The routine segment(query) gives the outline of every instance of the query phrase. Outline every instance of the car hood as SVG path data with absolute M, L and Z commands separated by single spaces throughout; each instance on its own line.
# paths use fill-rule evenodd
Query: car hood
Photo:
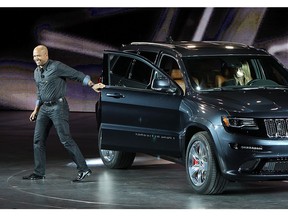
M 201 95 L 199 99 L 203 102 L 204 100 L 209 104 L 225 110 L 229 112 L 245 113 L 250 112 L 271 112 L 269 111 L 276 112 L 288 112 L 288 89 L 248 89 L 246 90 L 224 90 L 216 92 L 210 92 L 206 94 Z

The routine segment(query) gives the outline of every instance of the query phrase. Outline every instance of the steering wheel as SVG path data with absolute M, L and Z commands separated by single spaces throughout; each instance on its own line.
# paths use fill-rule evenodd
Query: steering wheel
M 261 79 L 252 79 L 254 80 L 250 80 L 246 85 L 250 86 L 255 85 L 255 83 L 259 82 Z
M 262 86 L 272 86 L 279 85 L 279 84 L 271 80 L 267 79 L 268 80 L 260 79 L 253 79 L 255 80 L 251 80 L 245 85 L 251 86 L 255 85 Z

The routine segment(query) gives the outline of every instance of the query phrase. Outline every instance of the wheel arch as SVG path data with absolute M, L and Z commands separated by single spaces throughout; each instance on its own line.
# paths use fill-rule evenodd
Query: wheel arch
M 210 135 L 212 140 L 213 140 L 213 147 L 217 163 L 221 171 L 221 173 L 224 168 L 222 160 L 223 154 L 222 149 L 219 140 L 218 136 L 215 130 L 214 131 L 214 126 L 209 122 L 208 126 L 201 124 L 197 123 L 191 124 L 185 129 L 184 137 L 182 147 L 181 145 L 182 156 L 183 160 L 186 156 L 187 150 L 189 143 L 190 139 L 197 133 L 201 131 L 206 131 Z

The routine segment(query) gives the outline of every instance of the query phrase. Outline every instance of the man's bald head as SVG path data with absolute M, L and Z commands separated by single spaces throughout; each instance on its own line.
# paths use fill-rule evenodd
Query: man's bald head
M 49 58 L 48 53 L 48 48 L 44 45 L 39 45 L 35 47 L 33 51 L 33 60 L 35 61 L 36 65 L 41 67 L 42 66 L 47 62 Z

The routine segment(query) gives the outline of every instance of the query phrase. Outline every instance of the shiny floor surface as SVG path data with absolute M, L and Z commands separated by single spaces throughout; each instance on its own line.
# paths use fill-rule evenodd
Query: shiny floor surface
M 71 132 L 83 153 L 93 173 L 81 183 L 74 183 L 70 180 L 76 177 L 77 171 L 68 154 L 59 141 L 53 129 L 50 134 L 47 145 L 47 167 L 45 180 L 30 181 L 22 180 L 22 176 L 32 173 L 33 169 L 33 155 L 32 142 L 34 123 L 27 121 L 31 112 L 15 111 L 0 111 L 0 155 L 0 209 L 7 209 L 286 209 L 288 205 L 288 182 L 270 182 L 230 183 L 222 195 L 198 195 L 192 192 L 185 175 L 185 170 L 183 166 L 164 160 L 145 155 L 138 154 L 131 169 L 123 170 L 110 170 L 104 167 L 99 157 L 97 146 L 96 118 L 94 113 L 71 113 L 70 118 Z

